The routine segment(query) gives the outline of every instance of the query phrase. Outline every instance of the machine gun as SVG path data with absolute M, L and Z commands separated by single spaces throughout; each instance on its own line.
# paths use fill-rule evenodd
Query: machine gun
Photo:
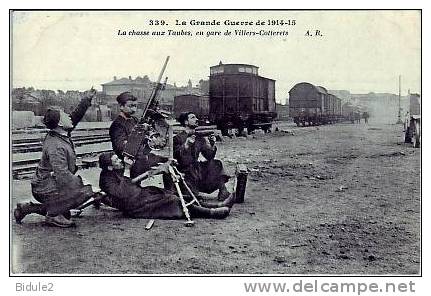
M 197 137 L 206 137 L 215 136 L 215 132 L 213 131 L 201 130 L 203 131 L 199 130 L 195 130 L 192 134 L 189 135 L 195 135 Z
M 195 129 L 192 133 L 188 134 L 189 137 L 194 136 L 195 136 L 196 139 L 208 138 L 209 141 L 213 143 L 217 142 L 215 141 L 220 141 L 220 138 L 218 134 L 217 136 L 214 130 L 209 130 L 205 129 L 201 130 L 199 129 Z
M 168 131 L 168 126 L 164 119 L 164 116 L 157 110 L 158 106 L 158 101 L 160 93 L 166 86 L 167 79 L 166 77 L 164 84 L 160 83 L 168 62 L 169 60 L 169 55 L 165 61 L 155 86 L 146 104 L 138 124 L 133 129 L 129 136 L 123 152 L 125 167 L 125 176 L 130 176 L 130 168 L 134 163 L 137 155 L 142 146 L 146 145 L 150 148 L 155 150 L 163 148 L 167 144 L 165 139 L 161 138 L 161 134 Z

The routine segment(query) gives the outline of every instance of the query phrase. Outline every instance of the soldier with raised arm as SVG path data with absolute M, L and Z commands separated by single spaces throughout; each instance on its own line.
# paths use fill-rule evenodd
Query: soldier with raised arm
M 40 203 L 18 203 L 14 213 L 15 218 L 17 223 L 21 223 L 22 219 L 27 215 L 33 213 L 39 214 L 45 216 L 47 224 L 60 227 L 69 227 L 74 225 L 74 222 L 70 220 L 70 210 L 79 206 L 95 194 L 92 189 L 91 185 L 85 185 L 80 177 L 74 174 L 77 172 L 75 148 L 71 138 L 71 132 L 83 117 L 88 108 L 91 104 L 92 99 L 96 94 L 96 90 L 92 89 L 87 91 L 77 107 L 70 115 L 60 110 L 52 108 L 47 110 L 43 120 L 44 123 L 49 130 L 43 143 L 42 154 L 41 158 L 31 183 L 33 197 Z

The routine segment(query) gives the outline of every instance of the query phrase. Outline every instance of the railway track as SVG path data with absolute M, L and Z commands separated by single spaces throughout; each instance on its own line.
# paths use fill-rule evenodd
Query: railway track
M 32 159 L 23 161 L 13 162 L 12 169 L 12 175 L 14 179 L 22 179 L 28 177 L 33 174 L 37 167 L 39 162 L 40 158 Z M 102 150 L 91 152 L 79 154 L 77 156 L 77 168 L 88 168 L 94 166 L 97 162 L 97 158 L 100 153 L 111 151 L 113 149 L 102 149 Z
M 16 139 L 18 140 L 13 140 L 12 145 L 12 153 L 20 153 L 33 152 L 42 151 L 43 143 L 43 139 Z M 75 146 L 78 147 L 84 145 L 94 144 L 98 143 L 109 142 L 110 140 L 109 135 L 89 135 L 87 136 L 80 136 L 72 137 Z
M 46 134 L 46 130 L 42 130 L 35 133 L 17 133 L 12 135 L 12 175 L 14 179 L 21 179 L 30 176 L 36 169 L 41 156 L 43 141 Z M 97 128 L 95 129 L 88 129 L 83 132 L 86 134 L 80 134 L 71 137 L 76 147 L 77 161 L 77 166 L 80 168 L 85 168 L 93 166 L 97 163 L 98 154 L 112 150 L 110 139 L 107 128 Z M 205 127 L 200 127 L 199 130 L 206 131 L 215 131 L 215 126 L 207 126 Z M 174 126 L 174 134 L 178 133 L 182 128 L 178 126 Z

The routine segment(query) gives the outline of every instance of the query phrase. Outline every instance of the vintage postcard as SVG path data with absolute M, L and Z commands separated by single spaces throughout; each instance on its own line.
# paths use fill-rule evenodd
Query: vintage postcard
M 199 275 L 203 276 L 276 275 L 420 276 L 422 272 L 421 191 L 422 10 L 75 10 L 11 10 L 10 14 L 11 48 L 10 145 L 10 275 Z M 331 288 L 322 284 L 317 289 Z

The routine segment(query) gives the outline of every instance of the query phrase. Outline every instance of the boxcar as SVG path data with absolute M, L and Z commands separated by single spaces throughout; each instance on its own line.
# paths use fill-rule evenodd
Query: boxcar
M 228 128 L 237 128 L 240 134 L 246 127 L 249 133 L 255 129 L 260 128 L 267 132 L 270 129 L 273 119 L 277 116 L 275 100 L 275 80 L 259 76 L 257 66 L 245 64 L 221 64 L 210 67 L 209 92 L 209 119 L 212 124 L 216 124 L 223 134 L 227 134 Z
M 186 95 L 180 95 L 174 97 L 174 105 L 173 110 L 175 118 L 178 119 L 180 114 L 184 112 L 192 112 L 198 117 L 200 125 L 204 124 L 208 121 L 209 109 L 209 96 L 204 96 L 189 94 Z
M 341 120 L 342 118 L 342 110 L 341 106 L 342 102 L 340 98 L 336 97 L 335 112 L 336 120 L 337 122 Z
M 310 83 L 302 82 L 295 85 L 289 92 L 289 112 L 290 116 L 298 126 L 327 124 L 336 122 L 339 120 L 341 113 L 341 100 L 333 94 L 329 94 L 325 87 L 320 86 L 316 86 Z
M 289 112 L 290 116 L 298 126 L 300 125 L 305 126 L 306 124 L 311 125 L 315 125 L 323 123 L 323 117 L 325 108 L 329 108 L 330 104 L 328 94 L 325 88 L 313 85 L 312 83 L 302 82 L 295 85 L 289 92 Z

